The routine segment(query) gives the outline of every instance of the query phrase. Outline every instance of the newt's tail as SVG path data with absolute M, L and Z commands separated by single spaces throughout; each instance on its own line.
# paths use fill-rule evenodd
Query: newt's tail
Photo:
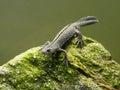
M 99 22 L 97 18 L 94 16 L 86 16 L 88 17 L 84 17 L 78 20 L 76 23 L 78 23 L 78 27 L 86 26 L 89 25 L 94 24 L 98 22 Z

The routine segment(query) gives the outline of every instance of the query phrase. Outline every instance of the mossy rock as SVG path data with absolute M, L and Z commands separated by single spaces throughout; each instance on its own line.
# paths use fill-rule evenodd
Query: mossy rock
M 76 36 L 74 36 L 71 40 L 66 43 L 63 47 L 67 52 L 70 61 L 68 67 L 66 67 L 66 65 L 63 61 L 63 53 L 57 52 L 54 53 L 49 55 L 45 55 L 39 51 L 41 47 L 37 47 L 30 49 L 23 53 L 17 56 L 4 65 L 0 66 L 0 90 L 120 90 L 120 65 L 112 59 L 111 55 L 101 44 L 94 40 L 90 38 L 84 36 L 83 38 L 84 44 L 82 48 L 76 46 Z

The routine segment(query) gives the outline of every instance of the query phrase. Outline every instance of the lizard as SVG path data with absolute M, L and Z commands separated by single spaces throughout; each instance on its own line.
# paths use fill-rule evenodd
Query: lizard
M 41 52 L 47 55 L 55 52 L 58 51 L 64 52 L 64 57 L 63 62 L 65 61 L 68 67 L 68 61 L 69 61 L 66 50 L 62 49 L 62 46 L 70 39 L 76 34 L 78 37 L 77 41 L 77 45 L 80 45 L 82 48 L 83 43 L 81 31 L 80 33 L 79 29 L 80 27 L 90 25 L 98 22 L 98 19 L 94 16 L 88 16 L 81 18 L 75 22 L 70 24 L 69 24 L 62 29 L 56 36 L 53 40 L 52 42 L 48 41 L 44 44 L 40 50 L 41 50 Z

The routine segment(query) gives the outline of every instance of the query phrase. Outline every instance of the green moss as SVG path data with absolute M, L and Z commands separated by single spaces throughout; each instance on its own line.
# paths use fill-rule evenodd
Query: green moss
M 23 89 L 32 90 L 86 90 L 84 89 L 91 90 L 103 90 L 120 89 L 120 65 L 114 61 L 112 60 L 111 55 L 101 44 L 94 40 L 90 38 L 88 38 L 84 36 L 83 41 L 84 39 L 84 44 L 82 48 L 77 47 L 76 42 L 76 36 L 75 36 L 62 47 L 66 49 L 69 58 L 70 60 L 68 67 L 66 67 L 66 63 L 62 64 L 63 60 L 63 53 L 56 52 L 56 53 L 49 55 L 45 55 L 40 52 L 40 47 L 36 47 L 29 50 L 17 56 L 13 59 L 11 60 L 7 63 L 2 66 L 0 66 L 0 90 L 19 90 Z

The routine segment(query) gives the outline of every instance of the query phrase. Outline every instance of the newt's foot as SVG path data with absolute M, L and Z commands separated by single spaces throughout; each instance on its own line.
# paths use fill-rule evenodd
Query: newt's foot
M 78 45 L 76 46 L 82 48 L 84 44 L 83 40 L 79 39 L 78 39 L 76 43 Z
M 66 67 L 68 67 L 68 63 L 71 61 L 65 56 L 63 60 L 62 65 L 65 63 L 66 63 Z

